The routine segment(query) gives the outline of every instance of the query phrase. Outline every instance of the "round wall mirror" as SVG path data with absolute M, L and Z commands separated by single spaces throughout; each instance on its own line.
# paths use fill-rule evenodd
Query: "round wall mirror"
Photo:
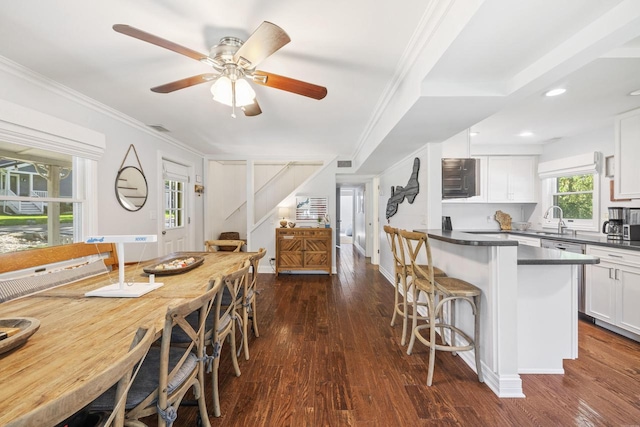
M 122 207 L 129 211 L 138 211 L 143 207 L 147 199 L 148 191 L 147 182 L 145 177 L 141 170 L 136 167 L 128 166 L 123 168 L 118 172 L 115 185 L 116 196 Z

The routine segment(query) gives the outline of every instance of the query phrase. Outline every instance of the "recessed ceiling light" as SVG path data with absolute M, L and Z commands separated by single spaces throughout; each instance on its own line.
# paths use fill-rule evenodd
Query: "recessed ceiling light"
M 544 96 L 551 97 L 560 95 L 566 92 L 566 89 L 564 88 L 556 88 L 545 92 Z
M 480 133 L 476 131 L 472 131 L 471 133 L 470 131 L 470 136 L 476 136 Z
M 533 132 L 529 131 L 524 131 L 519 134 L 518 135 L 518 136 L 525 137 L 533 136 Z
M 636 90 L 628 94 L 631 96 L 640 96 L 640 89 L 638 90 Z

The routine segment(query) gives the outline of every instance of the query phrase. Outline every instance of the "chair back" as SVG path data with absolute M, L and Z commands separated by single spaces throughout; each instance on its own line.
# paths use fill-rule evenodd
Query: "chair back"
M 217 252 L 222 250 L 222 248 L 228 248 L 225 250 L 235 252 L 240 252 L 242 247 L 246 243 L 242 240 L 207 240 L 205 242 L 206 252 Z
M 211 279 L 207 292 L 197 297 L 177 305 L 169 307 L 166 314 L 159 350 L 149 362 L 149 366 L 143 371 L 148 377 L 140 378 L 141 384 L 140 395 L 146 396 L 135 401 L 135 407 L 128 410 L 127 419 L 133 420 L 153 414 L 157 412 L 159 416 L 158 422 L 169 424 L 170 417 L 175 416 L 178 407 L 184 396 L 191 387 L 197 387 L 201 389 L 204 385 L 205 344 L 204 340 L 207 317 L 213 308 L 214 302 L 221 299 L 223 287 L 222 276 Z M 173 337 L 177 335 L 185 336 L 189 338 L 178 345 L 172 345 Z M 197 322 L 192 323 L 186 318 L 192 313 L 198 313 Z M 154 383 L 158 385 L 155 390 L 151 389 Z M 155 383 L 153 376 L 157 379 Z
M 398 229 L 390 226 L 386 224 L 383 228 L 385 232 L 394 258 L 394 262 L 396 274 L 399 274 L 406 265 L 405 255 L 402 240 Z
M 159 392 L 158 401 L 161 408 L 166 406 L 171 397 L 166 391 L 167 385 L 180 371 L 191 353 L 195 353 L 198 359 L 202 362 L 204 354 L 204 337 L 206 329 L 206 318 L 213 309 L 215 302 L 221 300 L 223 288 L 222 277 L 217 277 L 210 280 L 209 289 L 200 296 L 172 308 L 170 307 L 167 312 L 161 343 L 161 354 Z M 172 346 L 172 331 L 177 327 L 183 333 L 190 338 L 190 343 L 178 347 Z M 182 349 L 182 355 L 176 365 L 169 372 L 169 350 L 178 348 Z M 187 320 L 188 315 L 199 311 L 198 322 L 194 325 Z M 189 377 L 194 377 L 199 373 L 195 369 Z M 198 363 L 198 369 L 202 369 L 202 363 Z
M 399 230 L 399 233 L 403 240 L 412 267 L 409 271 L 418 287 L 427 292 L 433 293 L 435 289 L 434 272 L 430 247 L 427 234 L 419 232 L 413 232 L 405 230 Z M 424 265 L 420 266 L 418 263 L 418 257 L 422 248 L 424 248 L 427 263 L 425 271 Z M 422 279 L 417 281 L 415 279 Z
M 251 256 L 250 261 L 252 273 L 251 282 L 248 286 L 251 289 L 255 289 L 257 282 L 259 264 L 261 260 L 266 254 L 266 248 L 260 248 L 257 254 Z
M 105 427 L 114 426 L 124 426 L 125 405 L 129 388 L 132 380 L 132 375 L 135 365 L 139 363 L 147 353 L 151 345 L 155 339 L 155 332 L 154 328 L 148 327 L 140 327 L 137 331 L 135 335 L 129 351 L 125 357 L 119 361 L 114 363 L 109 373 L 105 373 L 105 375 L 112 375 L 121 376 L 117 384 L 114 406 L 113 412 L 105 423 Z
M 244 288 L 245 284 L 250 280 L 249 275 L 249 270 L 251 266 L 251 262 L 248 258 L 238 269 L 228 274 L 223 277 L 223 283 L 226 288 L 226 293 L 231 296 L 231 301 L 235 301 L 236 305 L 240 303 L 242 297 L 241 292 Z M 228 301 L 228 296 L 222 300 L 222 304 Z

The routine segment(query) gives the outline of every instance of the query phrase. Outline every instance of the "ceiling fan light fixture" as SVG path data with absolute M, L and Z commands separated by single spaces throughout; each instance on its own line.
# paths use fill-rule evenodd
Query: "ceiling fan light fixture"
M 226 76 L 222 76 L 212 85 L 211 90 L 214 100 L 228 106 L 233 106 L 233 85 L 230 78 Z M 235 105 L 240 107 L 253 104 L 256 96 L 255 92 L 250 85 L 245 79 L 240 78 L 235 81 Z

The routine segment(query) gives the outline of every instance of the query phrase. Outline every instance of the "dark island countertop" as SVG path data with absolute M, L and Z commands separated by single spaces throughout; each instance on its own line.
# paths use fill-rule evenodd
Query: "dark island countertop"
M 585 264 L 596 264 L 600 262 L 600 258 L 592 256 L 574 253 L 553 249 L 539 248 L 531 246 L 519 245 L 517 241 L 504 239 L 499 237 L 491 237 L 481 234 L 458 231 L 445 231 L 437 229 L 417 229 L 413 231 L 425 232 L 431 239 L 438 240 L 453 244 L 473 246 L 517 246 L 517 265 L 562 265 Z
M 609 239 L 605 236 L 591 235 L 581 234 L 573 235 L 569 233 L 558 234 L 558 233 L 540 230 L 529 230 L 525 231 L 511 230 L 504 230 L 506 231 L 491 229 L 493 230 L 469 230 L 468 233 L 474 234 L 478 233 L 483 234 L 510 234 L 519 235 L 543 239 L 556 240 L 575 243 L 608 247 L 627 250 L 633 250 L 640 251 L 640 241 L 613 240 Z

